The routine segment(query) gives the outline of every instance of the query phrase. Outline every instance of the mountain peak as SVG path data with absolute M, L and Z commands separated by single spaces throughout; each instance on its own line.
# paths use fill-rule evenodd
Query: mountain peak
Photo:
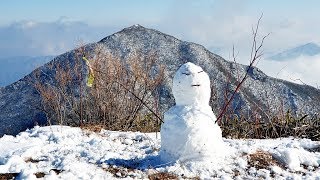
M 150 29 L 143 26 L 139 24 L 137 24 L 127 27 L 116 33 L 114 34 L 123 33 L 138 32 L 144 32 L 152 30 L 152 31 L 156 31 L 157 30 Z
M 157 89 L 154 98 L 159 98 L 159 112 L 164 112 L 174 105 L 174 99 L 172 93 L 172 79 L 177 69 L 183 64 L 187 62 L 191 62 L 202 67 L 204 71 L 208 72 L 215 94 L 215 100 L 210 103 L 215 113 L 218 113 L 225 101 L 225 92 L 232 92 L 236 84 L 239 74 L 244 74 L 249 71 L 249 76 L 239 92 L 236 93 L 234 101 L 231 102 L 230 111 L 236 114 L 248 114 L 248 117 L 254 114 L 265 116 L 265 112 L 278 113 L 279 105 L 285 111 L 290 110 L 290 112 L 302 114 L 314 114 L 320 111 L 320 107 L 318 99 L 320 98 L 320 91 L 312 87 L 299 85 L 269 77 L 256 68 L 250 69 L 246 66 L 227 61 L 209 51 L 202 46 L 191 42 L 183 41 L 154 29 L 146 28 L 140 25 L 134 25 L 124 29 L 105 38 L 99 42 L 86 45 L 84 47 L 89 56 L 95 56 L 96 53 L 95 48 L 101 46 L 117 58 L 124 61 L 128 60 L 132 57 L 145 61 L 150 59 L 150 53 L 156 52 L 155 65 L 152 73 L 157 71 L 163 66 L 164 75 L 162 84 Z M 4 134 L 17 134 L 22 130 L 32 127 L 35 124 L 46 124 L 46 113 L 40 110 L 42 101 L 38 92 L 35 88 L 33 82 L 38 82 L 55 86 L 54 78 L 57 70 L 55 67 L 67 67 L 68 64 L 73 65 L 78 61 L 78 48 L 58 56 L 52 61 L 33 72 L 17 82 L 0 89 L 0 137 Z M 72 80 L 71 84 L 72 92 L 79 92 L 78 87 L 79 81 Z M 107 58 L 101 58 L 101 64 L 108 63 Z M 87 69 L 82 69 L 82 73 L 87 75 Z M 138 52 L 140 56 L 135 56 L 132 52 Z M 64 121 L 67 124 L 71 123 L 71 119 Z M 77 98 L 79 94 L 75 94 L 71 96 Z
M 145 30 L 149 29 L 139 24 L 134 24 L 134 25 L 127 27 L 120 31 L 120 32 L 125 31 L 136 30 L 134 31 L 141 30 Z
M 297 58 L 300 56 L 313 56 L 319 54 L 320 54 L 320 46 L 313 42 L 310 42 L 303 45 L 298 46 L 294 48 L 286 50 L 282 52 L 277 54 L 270 57 L 270 59 L 278 61 L 283 61 Z
M 139 24 L 135 24 L 127 28 L 146 28 L 144 27 L 143 26 Z
M 176 38 L 167 34 L 161 32 L 155 29 L 149 28 L 147 28 L 139 24 L 136 24 L 125 28 L 118 32 L 117 32 L 110 36 L 108 36 L 102 39 L 100 42 L 104 43 L 111 39 L 116 38 L 116 39 L 121 38 L 126 39 L 129 41 L 133 41 L 133 39 L 138 40 L 142 40 L 147 42 L 149 39 L 149 41 L 154 38 L 165 37 L 167 38 L 172 37 L 170 38 L 176 39 Z
M 307 43 L 301 46 L 317 47 L 319 47 L 316 43 L 312 42 L 308 42 L 310 43 Z
M 314 42 L 310 42 L 310 43 L 305 44 L 301 46 L 295 48 L 293 48 L 298 50 L 299 48 L 304 50 L 306 51 L 310 50 L 309 51 L 311 50 L 314 51 L 318 51 L 316 52 L 320 51 L 320 47 L 315 43 Z

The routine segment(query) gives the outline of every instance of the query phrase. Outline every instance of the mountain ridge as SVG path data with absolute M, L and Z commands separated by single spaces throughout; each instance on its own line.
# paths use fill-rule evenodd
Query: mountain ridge
M 200 66 L 208 73 L 212 82 L 213 90 L 216 95 L 210 105 L 217 116 L 224 102 L 224 93 L 228 91 L 229 95 L 235 88 L 238 75 L 242 75 L 248 70 L 248 66 L 233 63 L 222 58 L 222 57 L 212 53 L 203 46 L 190 42 L 182 41 L 170 35 L 168 35 L 156 30 L 146 28 L 139 25 L 134 25 L 104 38 L 98 42 L 85 45 L 84 48 L 89 54 L 94 55 L 94 48 L 100 45 L 121 59 L 126 60 L 133 52 L 141 52 L 144 57 L 151 52 L 156 52 L 158 60 L 161 64 L 165 65 L 165 80 L 159 90 L 161 110 L 163 112 L 173 105 L 174 101 L 171 89 L 172 78 L 177 69 L 183 64 L 187 62 L 191 62 Z M 237 114 L 246 113 L 252 115 L 257 114 L 264 117 L 266 112 L 277 113 L 280 105 L 283 110 L 291 110 L 296 114 L 303 113 L 312 114 L 320 112 L 320 90 L 313 87 L 296 84 L 270 77 L 265 74 L 256 67 L 252 67 L 249 71 L 249 76 L 241 88 L 240 92 L 236 93 L 235 98 L 231 105 L 232 110 Z M 16 134 L 25 129 L 33 126 L 36 124 L 46 124 L 45 114 L 37 106 L 42 103 L 39 94 L 34 88 L 30 80 L 34 79 L 37 71 L 43 72 L 47 78 L 43 80 L 48 82 L 53 73 L 49 68 L 50 65 L 69 63 L 73 64 L 75 60 L 76 48 L 58 56 L 48 63 L 34 71 L 22 79 L 10 85 L 0 89 L 0 137 L 4 134 Z
M 300 56 L 312 56 L 319 55 L 320 53 L 320 46 L 313 42 L 311 42 L 289 49 L 288 49 L 279 53 L 269 57 L 268 59 L 279 61 L 284 61 L 297 58 Z

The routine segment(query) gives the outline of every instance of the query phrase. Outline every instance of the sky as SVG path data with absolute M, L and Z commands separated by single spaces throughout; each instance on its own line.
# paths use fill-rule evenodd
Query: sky
M 182 40 L 194 42 L 203 45 L 208 49 L 229 60 L 233 45 L 237 53 L 237 61 L 244 64 L 248 64 L 252 39 L 252 29 L 261 15 L 259 38 L 270 33 L 263 47 L 265 58 L 273 54 L 310 42 L 320 43 L 320 10 L 320 1 L 316 0 L 303 1 L 299 0 L 196 0 L 94 0 L 56 0 L 52 1 L 46 0 L 1 0 L 0 5 L 0 57 L 58 55 L 74 48 L 81 42 L 88 43 L 97 41 L 126 27 L 136 24 L 155 29 L 174 36 Z M 320 85 L 320 81 L 315 72 L 310 74 L 308 66 L 320 68 L 319 58 L 300 57 L 288 64 L 279 64 L 266 60 L 257 66 L 268 74 L 274 76 L 283 74 L 300 74 L 296 77 L 284 79 L 290 80 L 299 78 L 314 86 Z M 307 63 L 305 69 L 293 68 L 298 65 L 292 62 Z M 297 69 L 302 72 L 297 73 Z

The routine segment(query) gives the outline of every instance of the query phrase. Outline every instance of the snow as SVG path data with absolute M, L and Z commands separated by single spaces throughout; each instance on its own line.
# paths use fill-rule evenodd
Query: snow
M 160 133 L 121 132 L 102 130 L 98 133 L 92 132 L 75 127 L 61 126 L 34 127 L 33 129 L 22 132 L 16 136 L 4 135 L 0 140 L 0 179 L 4 179 L 4 174 L 17 174 L 16 179 L 37 179 L 39 174 L 46 179 L 147 179 L 151 175 L 161 172 L 174 174 L 180 179 L 198 178 L 203 179 L 320 179 L 320 142 L 307 139 L 281 138 L 277 139 L 226 139 L 221 137 L 221 129 L 215 122 L 216 118 L 209 105 L 210 91 L 210 84 L 208 75 L 198 66 L 188 63 L 180 67 L 173 80 L 173 91 L 177 105 L 172 107 L 165 113 L 164 122 Z
M 184 64 L 179 68 L 174 77 L 173 80 L 172 92 L 177 106 L 182 106 L 191 105 L 198 106 L 209 105 L 210 96 L 211 94 L 210 81 L 209 77 L 206 72 L 204 72 L 202 68 L 190 62 Z
M 202 68 L 192 63 L 189 62 L 182 65 L 175 74 L 173 81 L 173 93 L 176 103 L 176 105 L 170 108 L 164 115 L 164 122 L 161 127 L 161 149 L 160 156 L 164 162 L 186 161 L 207 161 L 219 164 L 218 162 L 225 153 L 223 152 L 229 152 L 224 145 L 222 139 L 222 133 L 220 127 L 215 123 L 216 118 L 209 104 L 210 96 L 211 93 L 209 76 L 204 72 Z
M 281 138 L 277 139 L 228 139 L 222 138 L 220 127 L 215 122 L 216 118 L 209 105 L 210 91 L 210 83 L 208 75 L 199 67 L 189 62 L 179 68 L 173 80 L 173 93 L 177 104 L 165 112 L 164 121 L 160 133 L 121 132 L 102 130 L 98 133 L 92 132 L 75 127 L 61 126 L 36 127 L 14 136 L 5 135 L 0 140 L 0 179 L 4 179 L 3 174 L 17 173 L 16 179 L 37 179 L 39 174 L 46 179 L 147 179 L 151 175 L 161 172 L 174 174 L 180 179 L 198 178 L 203 179 L 320 179 L 320 142 L 307 139 Z
M 46 179 L 114 179 L 118 178 L 133 179 L 147 179 L 148 175 L 159 172 L 170 172 L 176 174 L 181 178 L 190 177 L 199 177 L 202 179 L 214 179 L 273 178 L 279 179 L 294 178 L 315 179 L 320 178 L 320 154 L 319 150 L 320 142 L 307 139 L 298 139 L 290 138 L 259 140 L 257 139 L 239 140 L 227 139 L 223 138 L 223 141 L 232 153 L 224 156 L 222 161 L 218 163 L 208 161 L 200 163 L 186 160 L 169 163 L 163 162 L 159 156 L 160 138 L 158 133 L 122 132 L 109 131 L 103 130 L 99 133 L 90 132 L 79 128 L 64 126 L 53 126 L 49 127 L 36 127 L 21 133 L 15 137 L 6 135 L 0 139 L 0 174 L 11 173 L 19 173 L 18 179 L 35 179 L 35 174 L 40 172 L 44 173 Z M 254 153 L 259 150 L 271 153 L 281 164 L 270 165 L 268 168 L 260 169 L 249 166 L 248 159 L 248 155 Z

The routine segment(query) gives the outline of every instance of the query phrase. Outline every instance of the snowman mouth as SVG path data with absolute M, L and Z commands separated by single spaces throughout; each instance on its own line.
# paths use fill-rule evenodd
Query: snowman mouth
M 200 84 L 199 84 L 195 84 L 190 86 L 195 87 L 200 86 Z

